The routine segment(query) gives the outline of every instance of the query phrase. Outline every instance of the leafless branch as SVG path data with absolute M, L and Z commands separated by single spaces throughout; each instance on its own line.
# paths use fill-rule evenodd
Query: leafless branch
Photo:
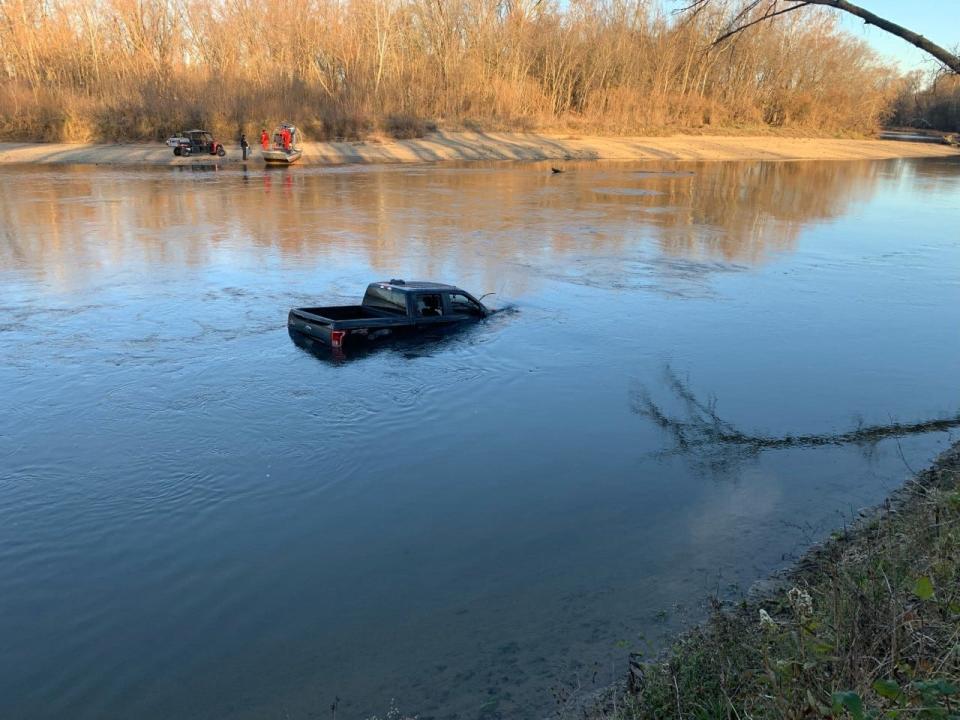
M 763 15 L 748 22 L 740 24 L 749 14 L 761 4 L 762 0 L 752 0 L 732 19 L 730 29 L 714 42 L 719 43 L 741 32 L 749 27 L 799 8 L 815 5 L 830 7 L 860 18 L 867 24 L 873 25 L 887 32 L 903 39 L 929 54 L 954 73 L 960 74 L 960 55 L 934 43 L 925 37 L 905 27 L 890 21 L 846 0 L 772 0 Z M 712 0 L 697 0 L 680 11 L 695 14 L 704 10 Z M 792 3 L 789 7 L 774 9 L 780 1 Z
M 729 38 L 755 25 L 777 16 L 782 15 L 807 6 L 811 3 L 803 1 L 802 3 L 772 12 L 769 11 L 759 18 L 753 20 L 745 24 L 737 26 L 723 34 L 713 41 L 713 45 L 717 45 Z

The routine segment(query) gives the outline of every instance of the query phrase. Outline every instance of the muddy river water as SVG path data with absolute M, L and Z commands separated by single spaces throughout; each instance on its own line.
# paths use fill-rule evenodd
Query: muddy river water
M 736 597 L 895 488 L 960 434 L 958 429 L 855 444 L 742 446 L 710 440 L 709 425 L 723 422 L 753 436 L 779 438 L 947 416 L 960 406 L 960 161 L 938 160 L 876 162 L 569 164 L 561 175 L 538 163 L 281 170 L 6 168 L 0 174 L 0 717 L 20 720 L 365 718 L 395 705 L 422 718 L 538 718 L 557 713 L 558 702 L 621 677 L 629 651 L 654 652 L 670 634 L 701 617 L 706 596 Z M 392 277 L 454 282 L 506 310 L 460 334 L 336 361 L 293 342 L 285 326 L 289 306 L 354 302 L 368 281 Z

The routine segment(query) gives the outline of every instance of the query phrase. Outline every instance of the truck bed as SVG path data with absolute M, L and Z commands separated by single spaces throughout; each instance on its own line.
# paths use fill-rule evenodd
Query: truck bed
M 301 312 L 310 314 L 322 319 L 337 321 L 346 320 L 379 319 L 384 318 L 397 317 L 386 312 L 374 310 L 362 305 L 346 306 L 308 307 L 297 309 Z
M 365 306 L 328 306 L 326 307 L 308 307 L 291 309 L 288 316 L 288 326 L 299 332 L 310 336 L 334 347 L 341 347 L 349 336 L 366 340 L 391 334 L 395 331 L 402 331 L 414 325 L 408 316 Z

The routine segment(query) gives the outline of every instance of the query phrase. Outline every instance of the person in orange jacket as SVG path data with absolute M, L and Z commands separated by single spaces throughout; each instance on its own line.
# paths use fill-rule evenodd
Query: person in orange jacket
M 261 131 L 260 142 L 264 150 L 268 150 L 270 141 L 269 136 L 266 130 L 262 129 Z
M 291 134 L 288 128 L 283 128 L 281 132 L 283 147 L 285 152 L 289 153 L 291 148 Z

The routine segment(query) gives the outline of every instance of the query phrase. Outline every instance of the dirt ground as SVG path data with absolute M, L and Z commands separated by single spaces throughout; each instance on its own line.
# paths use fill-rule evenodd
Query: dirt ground
M 324 165 L 496 160 L 867 160 L 907 157 L 937 157 L 960 156 L 958 150 L 945 145 L 904 141 L 765 137 L 685 136 L 649 137 L 596 137 L 490 132 L 436 132 L 419 139 L 352 142 L 304 142 L 300 165 Z M 38 163 L 132 165 L 188 165 L 200 163 L 236 164 L 242 162 L 239 147 L 229 147 L 227 158 L 201 156 L 176 158 L 169 147 L 161 144 L 68 144 L 0 143 L 0 163 Z M 251 148 L 251 164 L 262 164 L 258 147 Z

